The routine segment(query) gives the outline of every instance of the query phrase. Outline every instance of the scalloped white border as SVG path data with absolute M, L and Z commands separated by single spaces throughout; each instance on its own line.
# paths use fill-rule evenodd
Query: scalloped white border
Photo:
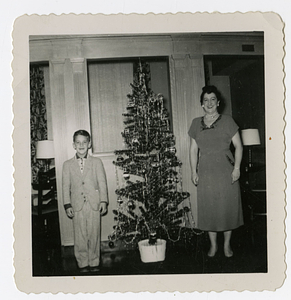
M 284 140 L 283 130 L 285 125 L 284 120 L 284 89 L 283 80 L 284 76 L 283 67 L 284 47 L 283 22 L 277 14 L 256 12 L 223 14 L 217 13 L 201 13 L 155 14 L 140 15 L 136 14 L 124 15 L 85 14 L 77 15 L 73 14 L 65 15 L 24 15 L 15 20 L 13 35 L 13 58 L 14 124 L 13 142 L 14 140 L 15 194 L 14 251 L 15 279 L 18 289 L 26 293 L 39 293 L 44 292 L 59 293 L 86 293 L 115 291 L 124 292 L 156 291 L 181 292 L 204 291 L 247 290 L 251 291 L 274 290 L 280 287 L 284 283 L 286 267 L 285 263 L 284 228 L 285 213 Z M 266 117 L 266 134 L 268 138 L 267 149 L 267 170 L 268 198 L 273 201 L 268 201 L 269 211 L 268 222 L 269 234 L 268 238 L 269 244 L 268 252 L 269 272 L 265 274 L 248 274 L 162 275 L 88 277 L 49 277 L 37 278 L 31 276 L 30 225 L 30 216 L 24 213 L 28 210 L 23 209 L 29 200 L 29 185 L 22 174 L 29 172 L 29 93 L 28 74 L 29 58 L 28 47 L 28 35 L 61 34 L 112 34 L 183 32 L 250 31 L 265 31 Z

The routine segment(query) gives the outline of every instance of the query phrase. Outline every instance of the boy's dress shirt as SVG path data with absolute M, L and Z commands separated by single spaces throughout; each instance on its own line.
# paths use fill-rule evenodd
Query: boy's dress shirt
M 77 153 L 76 156 L 76 158 L 80 167 L 80 170 L 83 175 L 84 168 L 88 154 L 83 158 L 79 157 Z

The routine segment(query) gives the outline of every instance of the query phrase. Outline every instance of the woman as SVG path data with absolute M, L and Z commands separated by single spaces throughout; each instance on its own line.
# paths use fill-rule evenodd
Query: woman
M 231 257 L 233 252 L 230 246 L 230 242 L 232 230 L 244 224 L 243 221 L 239 182 L 240 172 L 240 167 L 243 149 L 238 130 L 238 126 L 230 116 L 219 114 L 217 110 L 221 102 L 221 96 L 215 86 L 205 86 L 200 97 L 200 101 L 205 113 L 203 117 L 195 118 L 192 123 L 188 133 L 191 138 L 190 148 L 191 180 L 197 187 L 198 213 L 198 226 L 200 230 L 208 231 L 211 245 L 208 254 L 209 257 L 213 257 L 216 253 L 218 248 L 217 243 L 217 232 L 224 232 L 224 253 L 226 257 Z M 230 148 L 231 142 L 235 149 L 233 158 Z

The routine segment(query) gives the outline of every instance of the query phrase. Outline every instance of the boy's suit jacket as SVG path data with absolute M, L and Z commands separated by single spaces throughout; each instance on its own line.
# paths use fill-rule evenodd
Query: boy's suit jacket
M 93 210 L 99 210 L 99 206 L 100 202 L 104 202 L 108 203 L 108 198 L 107 183 L 105 171 L 101 159 L 96 157 L 88 156 L 85 163 L 84 168 L 83 174 L 81 173 L 79 164 L 75 157 L 71 159 L 64 162 L 63 167 L 63 176 L 62 180 L 63 188 L 63 198 L 64 204 L 71 204 L 74 211 L 81 211 L 86 200 L 88 200 Z

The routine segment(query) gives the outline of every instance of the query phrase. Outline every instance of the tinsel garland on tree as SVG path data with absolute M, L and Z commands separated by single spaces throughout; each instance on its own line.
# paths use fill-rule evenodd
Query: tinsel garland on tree
M 164 100 L 162 94 L 156 94 L 147 88 L 145 77 L 141 63 L 139 63 L 133 84 L 131 84 L 132 92 L 128 97 L 127 111 L 123 114 L 125 127 L 122 134 L 127 149 L 115 151 L 116 159 L 113 163 L 116 167 L 117 193 L 117 209 L 113 211 L 115 215 L 115 223 L 112 233 L 109 237 L 109 246 L 113 247 L 116 240 L 122 240 L 129 244 L 144 239 L 149 239 L 149 244 L 155 244 L 157 238 L 163 238 L 175 241 L 179 240 L 181 228 L 185 226 L 191 209 L 185 205 L 185 201 L 191 194 L 182 190 L 181 164 L 176 155 L 175 138 L 170 129 L 168 113 L 164 106 Z M 121 180 L 118 175 L 118 169 L 123 172 Z

